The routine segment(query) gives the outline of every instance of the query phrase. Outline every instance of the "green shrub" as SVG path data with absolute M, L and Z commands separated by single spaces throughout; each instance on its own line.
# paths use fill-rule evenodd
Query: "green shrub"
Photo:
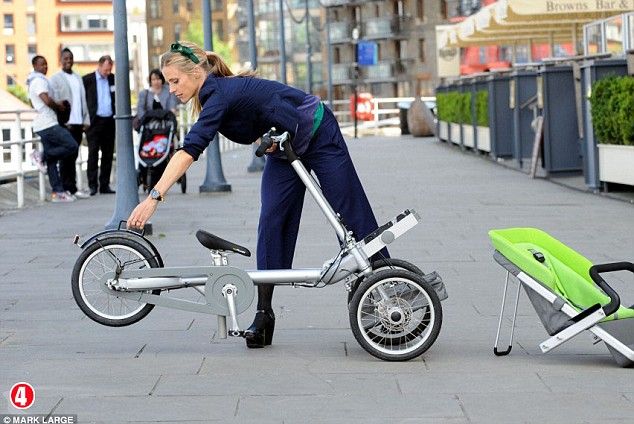
M 27 105 L 31 105 L 30 104 L 28 93 L 24 87 L 17 85 L 11 85 L 7 87 L 7 91 Z
M 488 90 L 481 90 L 476 93 L 476 118 L 478 126 L 487 127 L 489 126 L 488 105 Z
M 471 105 L 472 103 L 472 96 L 470 92 L 460 94 L 459 105 L 459 112 L 458 123 L 470 125 L 474 124 L 473 123 L 473 117 Z
M 438 119 L 447 122 L 472 124 L 471 101 L 471 93 L 462 93 L 455 91 L 444 93 L 437 93 L 436 98 Z
M 627 76 L 621 77 L 610 77 L 597 81 L 592 87 L 591 103 L 593 124 L 599 143 L 609 144 L 634 145 L 634 78 Z

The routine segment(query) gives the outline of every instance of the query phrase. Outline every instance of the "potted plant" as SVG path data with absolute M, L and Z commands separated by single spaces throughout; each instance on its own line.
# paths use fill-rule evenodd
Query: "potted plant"
M 592 87 L 592 94 L 590 99 L 592 120 L 596 136 L 599 141 L 598 147 L 599 165 L 599 179 L 604 182 L 630 185 L 634 186 L 634 78 L 627 76 L 621 77 L 611 77 L 599 80 Z
M 459 120 L 462 125 L 462 131 L 463 143 L 465 147 L 475 148 L 475 139 L 473 129 L 472 96 L 471 92 L 466 92 L 461 94 L 459 102 Z
M 448 115 L 449 117 L 448 93 L 443 93 L 437 92 L 436 97 L 437 114 L 438 124 L 438 136 L 440 140 L 445 141 L 449 141 L 449 122 Z
M 461 114 L 460 110 L 461 106 L 461 93 L 456 91 L 448 93 L 448 108 L 449 116 L 448 114 L 449 128 L 449 139 L 452 143 L 460 145 L 461 143 Z
M 475 104 L 477 127 L 476 126 L 477 135 L 477 146 L 480 151 L 491 152 L 491 146 L 489 125 L 488 102 L 488 90 L 480 90 L 476 92 Z

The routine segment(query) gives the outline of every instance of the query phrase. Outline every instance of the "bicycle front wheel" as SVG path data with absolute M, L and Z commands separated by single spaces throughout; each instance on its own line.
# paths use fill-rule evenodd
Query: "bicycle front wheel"
M 103 290 L 101 279 L 102 276 L 117 269 L 125 270 L 156 268 L 160 266 L 158 260 L 149 250 L 139 243 L 128 238 L 118 237 L 110 237 L 103 240 L 95 241 L 82 252 L 75 264 L 72 274 L 71 282 L 73 296 L 80 309 L 91 319 L 103 325 L 117 327 L 130 325 L 142 319 L 153 309 L 154 305 L 118 297 L 113 289 L 110 294 Z M 145 293 L 160 294 L 160 290 L 145 291 Z
M 419 356 L 431 347 L 439 334 L 442 323 L 442 308 L 436 292 L 421 276 L 402 269 L 389 269 L 375 273 L 362 282 L 353 296 L 349 309 L 350 326 L 356 339 L 367 352 L 376 357 L 388 361 L 406 361 Z

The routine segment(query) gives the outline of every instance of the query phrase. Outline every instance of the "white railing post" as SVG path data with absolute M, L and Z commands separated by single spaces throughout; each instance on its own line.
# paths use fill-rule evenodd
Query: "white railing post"
M 379 102 L 377 98 L 373 98 L 372 101 L 373 105 L 374 125 L 374 129 L 375 135 L 378 130 L 379 126 Z
M 39 195 L 39 201 L 44 202 L 46 197 L 45 186 L 45 177 L 43 173 L 38 171 L 38 175 Z M 38 150 L 41 152 L 43 151 L 43 147 L 40 140 L 38 139 L 39 140 L 33 143 L 33 148 Z
M 17 186 L 17 204 L 18 208 L 22 208 L 24 205 L 24 174 L 22 165 L 23 149 L 24 145 L 22 140 L 19 143 L 15 144 L 18 156 L 17 167 L 17 174 L 16 178 Z
M 82 136 L 82 142 L 79 143 L 78 150 L 77 158 L 75 163 L 76 173 L 76 185 L 78 190 L 83 190 L 83 182 L 82 165 L 82 161 L 81 148 L 83 140 L 83 134 Z
M 179 118 L 179 135 L 180 143 L 182 144 L 184 139 L 185 133 L 185 124 L 186 126 L 185 119 L 184 106 L 179 104 L 178 108 Z

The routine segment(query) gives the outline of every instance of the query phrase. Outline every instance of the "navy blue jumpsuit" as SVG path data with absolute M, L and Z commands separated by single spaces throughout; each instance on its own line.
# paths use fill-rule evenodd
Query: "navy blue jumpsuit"
M 251 77 L 217 77 L 211 74 L 200 89 L 199 98 L 203 107 L 198 120 L 185 137 L 183 149 L 196 160 L 218 131 L 232 141 L 242 144 L 252 144 L 273 126 L 280 132 L 288 131 L 293 138 L 293 146 L 305 167 L 315 173 L 325 196 L 336 212 L 340 213 L 348 230 L 352 231 L 357 239 L 361 239 L 377 228 L 376 220 L 354 167 L 346 145 L 334 115 L 326 107 L 319 127 L 313 132 L 315 112 L 319 105 L 319 98 L 278 82 Z M 261 210 L 258 229 L 257 264 L 258 269 L 291 269 L 306 187 L 279 151 L 267 156 L 261 186 Z M 259 301 L 258 309 L 263 308 Z

